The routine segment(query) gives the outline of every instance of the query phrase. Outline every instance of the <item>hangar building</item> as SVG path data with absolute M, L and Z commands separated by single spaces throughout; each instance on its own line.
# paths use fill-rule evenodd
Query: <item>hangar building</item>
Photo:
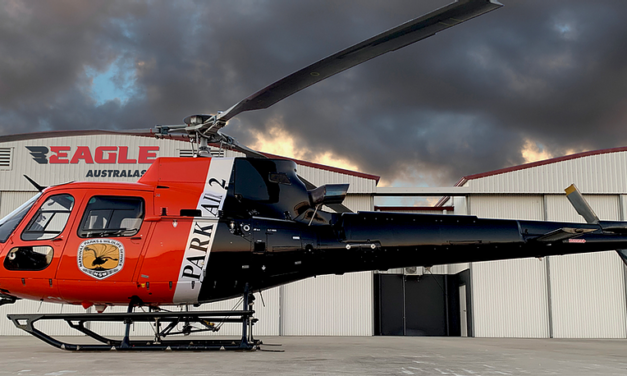
M 627 338 L 626 268 L 615 251 L 601 253 L 546 257 L 541 259 L 508 260 L 449 266 L 449 270 L 468 267 L 470 272 L 471 300 L 469 306 L 472 311 L 469 330 L 477 337 L 598 338 Z M 538 220 L 584 222 L 565 197 L 564 189 L 574 182 L 601 220 L 625 220 L 627 185 L 627 147 L 581 153 L 465 177 L 455 185 L 469 189 L 468 196 L 440 200 L 440 206 L 454 202 L 455 214 L 469 214 L 483 217 Z
M 627 338 L 627 297 L 625 289 L 625 268 L 614 251 L 589 255 L 557 256 L 546 258 L 435 266 L 431 268 L 410 268 L 332 276 L 321 276 L 270 289 L 257 298 L 255 308 L 259 322 L 254 328 L 258 335 L 465 335 L 483 337 Z M 296 160 L 298 173 L 315 185 L 330 183 L 350 183 L 350 189 L 344 204 L 352 210 L 398 210 L 429 213 L 465 214 L 497 218 L 582 221 L 565 199 L 562 189 L 575 182 L 601 219 L 624 220 L 627 185 L 627 148 L 583 153 L 462 178 L 434 208 L 398 208 L 374 207 L 374 197 L 384 194 L 376 176 Z M 70 131 L 6 136 L 0 138 L 0 217 L 6 215 L 37 192 L 22 175 L 26 174 L 44 186 L 73 181 L 136 181 L 157 156 L 191 156 L 190 143 L 181 138 L 156 139 L 148 134 L 134 134 L 100 131 Z M 54 313 L 84 312 L 84 308 L 20 300 L 17 304 L 0 306 L 0 317 L 12 312 Z M 45 323 L 40 327 L 51 334 L 62 335 L 75 334 L 64 324 Z M 0 335 L 23 335 L 9 320 L 0 318 Z M 91 323 L 91 329 L 106 334 L 121 334 L 121 326 L 114 327 L 104 323 Z M 202 310 L 234 308 L 237 299 L 201 306 Z M 135 334 L 152 335 L 151 328 L 136 325 Z M 236 152 L 214 149 L 215 156 L 241 156 Z M 399 189 L 397 195 L 418 194 L 424 190 Z M 220 334 L 236 334 L 239 328 L 225 326 Z M 111 311 L 123 311 L 125 307 L 113 307 Z

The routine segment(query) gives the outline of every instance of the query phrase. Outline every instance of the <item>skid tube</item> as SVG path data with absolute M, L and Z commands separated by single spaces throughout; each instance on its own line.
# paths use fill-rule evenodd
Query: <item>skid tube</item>
M 254 310 L 210 311 L 149 312 L 132 312 L 134 302 L 130 303 L 128 313 L 119 313 L 55 314 L 12 314 L 6 315 L 18 328 L 57 348 L 70 351 L 108 351 L 112 350 L 129 351 L 171 351 L 256 350 L 260 349 L 261 341 L 253 338 L 252 327 L 258 321 L 253 316 Z M 62 320 L 67 322 L 69 326 L 103 344 L 71 344 L 60 341 L 34 327 L 34 323 L 41 320 Z M 242 339 L 205 339 L 195 338 L 171 340 L 163 340 L 162 337 L 174 334 L 188 334 L 193 332 L 216 331 L 208 322 L 242 323 Z M 125 337 L 121 340 L 116 340 L 104 337 L 88 329 L 84 324 L 91 321 L 102 322 L 119 322 L 126 324 Z M 155 340 L 129 340 L 130 325 L 136 322 L 147 322 L 155 324 Z M 172 333 L 172 331 L 179 323 L 183 323 L 188 329 L 190 323 L 199 323 L 207 328 Z M 244 307 L 250 307 L 247 293 L 244 298 Z M 159 329 L 162 323 L 169 323 L 164 330 Z

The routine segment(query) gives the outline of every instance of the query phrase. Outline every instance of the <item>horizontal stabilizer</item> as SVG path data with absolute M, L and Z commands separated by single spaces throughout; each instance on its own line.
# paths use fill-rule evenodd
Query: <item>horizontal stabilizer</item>
M 596 231 L 598 229 L 573 228 L 561 228 L 550 232 L 535 239 L 536 241 L 543 242 L 554 242 L 568 239 L 580 236 L 584 234 Z
M 625 225 L 615 226 L 617 225 L 614 225 L 610 226 L 602 226 L 603 231 L 606 232 L 612 232 L 618 234 L 626 234 L 627 232 L 627 226 Z

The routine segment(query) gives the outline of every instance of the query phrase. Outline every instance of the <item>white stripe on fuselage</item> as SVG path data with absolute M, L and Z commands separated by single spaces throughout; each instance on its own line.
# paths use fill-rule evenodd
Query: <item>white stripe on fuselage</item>
M 207 175 L 204 190 L 199 199 L 197 208 L 202 214 L 202 218 L 195 218 L 192 224 L 186 245 L 185 253 L 179 273 L 178 281 L 172 302 L 179 304 L 184 303 L 197 303 L 201 285 L 205 277 L 210 253 L 217 229 L 219 213 L 222 209 L 227 194 L 228 184 L 232 170 L 234 158 L 212 158 Z

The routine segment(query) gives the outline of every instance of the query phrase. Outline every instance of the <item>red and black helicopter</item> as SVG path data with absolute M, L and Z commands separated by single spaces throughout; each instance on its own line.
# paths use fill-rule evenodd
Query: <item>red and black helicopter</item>
M 41 192 L 0 221 L 0 305 L 25 299 L 96 307 L 101 312 L 109 305 L 127 305 L 129 313 L 43 314 L 14 314 L 8 316 L 20 328 L 57 347 L 69 350 L 198 350 L 258 348 L 260 342 L 252 337 L 253 312 L 250 308 L 252 293 L 312 276 L 404 267 L 544 256 L 620 249 L 627 246 L 627 222 L 600 222 L 574 186 L 566 190 L 576 209 L 586 218 L 588 224 L 486 219 L 468 216 L 407 214 L 372 212 L 352 212 L 342 205 L 349 185 L 335 184 L 315 187 L 297 174 L 294 161 L 269 158 L 240 144 L 220 131 L 227 121 L 242 112 L 266 108 L 311 85 L 375 57 L 406 46 L 501 6 L 495 0 L 462 0 L 408 22 L 341 51 L 289 75 L 216 115 L 195 115 L 187 117 L 182 125 L 155 127 L 158 138 L 180 131 L 189 135 L 198 158 L 158 158 L 137 183 L 74 182 L 46 188 L 36 185 Z M 75 345 L 61 342 L 34 328 L 38 320 L 65 320 L 70 326 L 96 339 L 100 344 Z M 242 339 L 237 341 L 190 339 L 164 340 L 167 335 L 216 330 L 211 321 L 238 322 L 242 324 Z M 242 311 L 164 311 L 158 307 L 170 305 L 197 305 L 242 295 Z M 122 340 L 107 339 L 84 326 L 88 321 L 108 321 L 126 323 L 126 334 Z M 129 325 L 135 322 L 155 323 L 155 340 L 129 340 Z M 246 154 L 241 158 L 210 158 L 209 144 L 221 144 Z M 148 312 L 134 312 L 133 307 L 148 307 Z

